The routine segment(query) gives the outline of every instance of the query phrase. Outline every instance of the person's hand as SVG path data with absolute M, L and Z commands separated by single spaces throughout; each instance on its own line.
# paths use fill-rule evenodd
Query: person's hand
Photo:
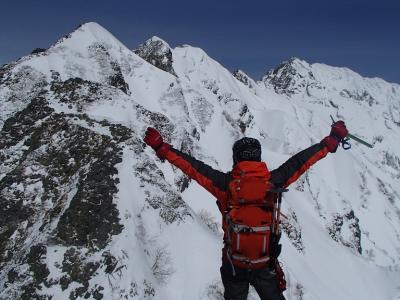
M 329 136 L 325 137 L 321 142 L 327 147 L 329 152 L 334 153 L 337 149 L 341 141 L 348 135 L 348 131 L 343 121 L 338 121 L 334 123 L 333 123 L 331 127 L 331 131 Z
M 151 147 L 156 151 L 160 148 L 163 143 L 163 139 L 159 132 L 155 129 L 150 127 L 148 127 L 145 134 L 144 141 L 145 143 Z
M 144 141 L 145 143 L 151 147 L 156 151 L 156 155 L 161 159 L 165 159 L 165 157 L 167 153 L 171 147 L 168 143 L 164 143 L 161 135 L 156 129 L 149 127 L 148 127 L 145 134 Z
M 330 135 L 332 136 L 333 135 L 337 137 L 341 140 L 347 136 L 349 132 L 348 131 L 343 120 L 342 122 L 341 120 L 332 124 L 331 129 Z

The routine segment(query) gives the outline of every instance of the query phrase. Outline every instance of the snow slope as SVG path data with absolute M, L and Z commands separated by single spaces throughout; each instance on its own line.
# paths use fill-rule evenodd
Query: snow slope
M 222 299 L 222 285 L 219 277 L 220 251 L 222 246 L 221 217 L 212 196 L 169 164 L 161 162 L 142 141 L 144 131 L 149 125 L 159 129 L 171 144 L 220 170 L 229 171 L 232 166 L 231 147 L 234 141 L 243 136 L 258 137 L 263 147 L 263 158 L 271 169 L 276 168 L 293 154 L 319 141 L 330 132 L 330 115 L 345 120 L 351 132 L 373 143 L 373 150 L 354 143 L 350 151 L 339 150 L 316 165 L 291 186 L 284 198 L 284 228 L 282 260 L 288 281 L 287 299 L 398 299 L 400 284 L 400 157 L 400 86 L 377 79 L 364 78 L 346 68 L 338 68 L 291 59 L 270 72 L 257 82 L 241 71 L 232 74 L 200 49 L 186 45 L 172 49 L 163 39 L 153 37 L 132 52 L 97 23 L 86 23 L 43 52 L 29 55 L 0 68 L 1 131 L 0 136 L 0 299 Z M 252 289 L 248 299 L 258 299 Z

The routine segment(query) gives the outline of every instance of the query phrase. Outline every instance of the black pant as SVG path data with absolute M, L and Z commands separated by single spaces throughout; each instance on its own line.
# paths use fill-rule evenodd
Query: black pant
M 224 296 L 225 300 L 246 300 L 248 295 L 249 285 L 250 284 L 255 288 L 261 300 L 285 300 L 285 298 L 279 289 L 276 274 L 273 268 L 258 269 L 254 270 L 235 267 L 235 276 L 233 276 L 233 272 L 231 264 L 228 262 L 223 262 L 221 268 L 220 267 L 222 281 L 225 289 Z

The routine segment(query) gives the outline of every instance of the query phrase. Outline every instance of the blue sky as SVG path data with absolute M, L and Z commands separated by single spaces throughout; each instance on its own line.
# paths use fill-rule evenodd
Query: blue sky
M 400 1 L 337 0 L 333 1 L 289 0 L 272 1 L 264 0 L 231 1 L 219 0 L 187 1 L 175 0 L 154 1 L 119 0 L 112 1 L 72 0 L 66 1 L 44 0 L 36 1 L 2 0 L 0 4 L 0 65 L 27 54 L 37 47 L 47 48 L 63 35 L 70 32 L 81 23 L 95 21 L 110 31 L 126 45 L 132 49 L 151 36 L 156 35 L 164 39 L 172 46 L 188 44 L 202 48 L 212 57 L 231 70 L 240 68 L 257 80 L 269 70 L 288 58 L 295 56 L 312 63 L 320 62 L 336 66 L 346 66 L 366 77 L 380 77 L 388 81 L 400 83 Z

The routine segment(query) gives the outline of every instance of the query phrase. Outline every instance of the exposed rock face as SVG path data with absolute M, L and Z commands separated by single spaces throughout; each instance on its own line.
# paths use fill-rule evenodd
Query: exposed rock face
M 289 97 L 297 95 L 305 95 L 311 98 L 315 97 L 318 98 L 322 95 L 326 94 L 326 85 L 322 83 L 320 78 L 316 77 L 313 65 L 308 64 L 308 63 L 297 58 L 292 58 L 282 63 L 277 67 L 266 74 L 261 81 L 267 88 L 272 88 L 276 93 L 288 96 Z
M 241 70 L 236 70 L 232 73 L 234 77 L 247 86 L 251 89 L 254 88 L 254 81 L 246 74 Z
M 25 109 L 5 121 L 0 137 L 2 169 L 7 171 L 0 181 L 0 226 L 2 230 L 0 236 L 0 265 L 12 275 L 12 282 L 4 282 L 5 287 L 17 280 L 28 279 L 29 273 L 11 267 L 10 261 L 19 264 L 25 262 L 34 274 L 34 281 L 22 286 L 22 298 L 31 299 L 36 297 L 35 289 L 44 283 L 50 286 L 59 282 L 47 282 L 48 271 L 46 265 L 40 262 L 40 257 L 46 256 L 48 242 L 54 243 L 68 247 L 75 246 L 84 247 L 93 251 L 103 249 L 109 242 L 112 236 L 120 233 L 123 227 L 119 222 L 119 214 L 113 201 L 117 190 L 118 180 L 115 165 L 121 162 L 121 147 L 119 143 L 129 138 L 129 132 L 123 138 L 119 137 L 114 138 L 98 134 L 75 123 L 85 117 L 77 115 L 59 114 L 49 107 L 45 98 L 46 94 L 34 99 Z M 33 238 L 43 243 L 33 244 L 30 249 L 24 246 L 27 239 Z M 20 260 L 28 250 L 28 260 Z M 15 155 L 9 155 L 12 148 Z
M 295 212 L 294 211 L 290 211 L 290 215 L 287 216 L 287 215 L 282 218 L 282 228 L 288 237 L 295 248 L 300 252 L 304 252 L 304 244 L 302 240 L 301 227 L 298 223 L 297 217 Z
M 110 54 L 106 48 L 102 43 L 94 43 L 88 48 L 89 52 L 95 59 L 101 68 L 107 83 L 112 86 L 121 90 L 126 94 L 130 94 L 129 85 L 125 81 L 124 77 L 122 73 L 120 64 L 112 58 Z
M 36 49 L 32 50 L 31 54 L 37 54 L 42 53 L 46 51 L 46 49 L 40 48 L 34 48 Z
M 157 37 L 153 37 L 144 43 L 139 46 L 134 52 L 148 62 L 158 68 L 169 73 L 176 76 L 173 66 L 172 52 L 170 46 L 166 42 L 161 39 Z
M 340 242 L 344 245 L 348 247 L 353 249 L 362 255 L 361 238 L 361 231 L 359 225 L 359 219 L 354 215 L 354 211 L 352 210 L 346 214 L 342 215 L 338 215 L 334 216 L 331 227 L 329 229 L 330 235 L 335 241 Z
M 305 88 L 307 85 L 307 77 L 313 79 L 313 73 L 303 74 L 299 72 L 297 66 L 301 65 L 306 62 L 302 62 L 296 58 L 291 58 L 290 60 L 286 61 L 281 64 L 276 68 L 268 72 L 261 80 L 268 86 L 272 86 L 277 93 L 282 94 L 291 95 L 301 91 L 301 88 Z
M 240 99 L 236 97 L 229 91 L 224 89 L 220 89 L 216 81 L 210 80 L 205 80 L 201 83 L 203 83 L 204 87 L 209 90 L 215 95 L 216 95 L 218 100 L 224 108 L 222 113 L 227 122 L 235 129 L 240 132 L 244 134 L 246 130 L 252 127 L 254 123 L 253 121 L 254 117 L 249 110 L 247 105 L 243 103 Z

